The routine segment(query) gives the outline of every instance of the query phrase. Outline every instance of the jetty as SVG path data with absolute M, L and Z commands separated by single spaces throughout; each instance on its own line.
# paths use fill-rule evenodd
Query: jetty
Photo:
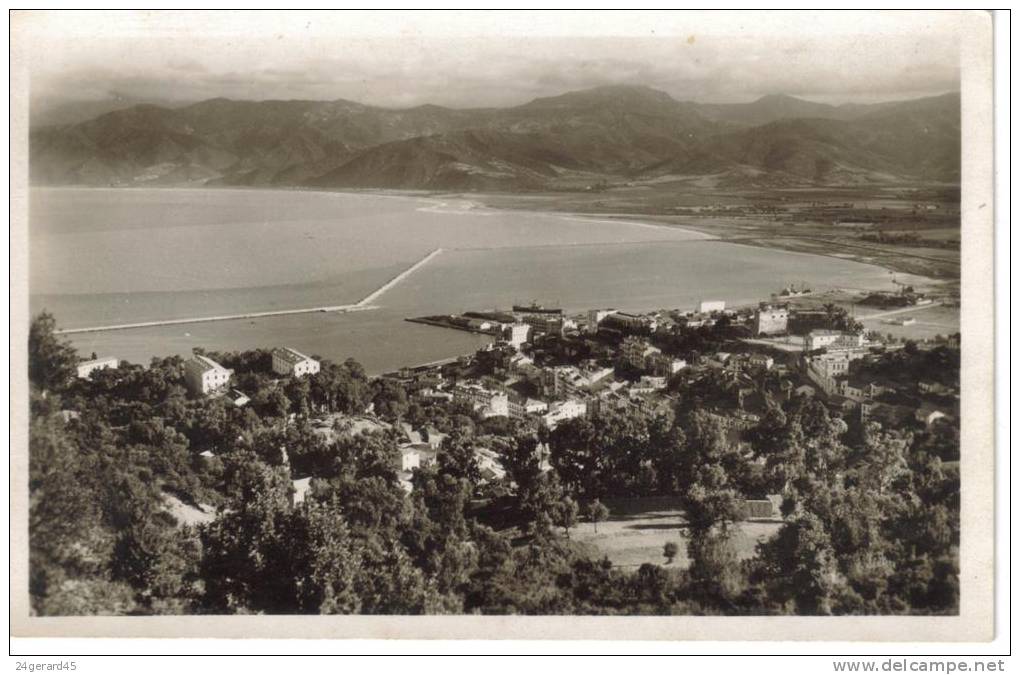
M 379 306 L 373 304 L 379 297 L 440 254 L 444 249 L 437 248 L 392 278 L 356 303 L 341 305 L 264 311 L 222 315 L 158 320 L 89 327 L 61 329 L 54 332 L 60 334 L 72 334 L 134 329 L 165 326 L 261 318 L 313 313 L 344 313 L 377 309 Z

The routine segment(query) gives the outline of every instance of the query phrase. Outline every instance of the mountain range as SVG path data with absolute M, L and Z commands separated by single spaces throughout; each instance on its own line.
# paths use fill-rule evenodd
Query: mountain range
M 892 103 L 835 106 L 774 94 L 746 104 L 706 104 L 677 100 L 664 92 L 641 86 L 607 86 L 543 98 L 510 108 L 456 109 L 427 105 L 397 111 L 348 101 L 241 101 L 218 98 L 180 107 L 143 104 L 112 111 L 79 123 L 34 127 L 30 133 L 30 175 L 34 184 L 358 187 L 446 190 L 535 190 L 572 189 L 609 182 L 712 175 L 726 185 L 835 185 L 912 180 L 955 182 L 960 178 L 960 98 L 959 93 Z

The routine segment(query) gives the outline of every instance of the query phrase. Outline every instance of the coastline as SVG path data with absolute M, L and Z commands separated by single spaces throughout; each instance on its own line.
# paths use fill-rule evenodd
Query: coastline
M 217 186 L 195 185 L 163 186 L 131 185 L 122 186 L 34 185 L 29 189 L 58 189 L 110 191 L 127 190 L 285 192 L 297 192 L 317 194 L 339 194 L 358 197 L 386 197 L 421 203 L 424 210 L 453 215 L 518 212 L 579 222 L 600 222 L 681 232 L 695 236 L 697 240 L 714 241 L 855 261 L 880 267 L 892 273 L 903 273 L 928 278 L 931 287 L 950 292 L 958 292 L 959 262 L 898 250 L 893 247 L 864 246 L 816 231 L 805 233 L 783 233 L 764 228 L 757 232 L 747 233 L 745 223 L 723 226 L 707 223 L 708 219 L 662 213 L 644 213 L 572 209 L 536 208 L 522 200 L 529 198 L 554 199 L 561 193 L 549 192 L 525 193 L 475 193 L 385 188 L 306 188 L 298 186 Z M 921 260 L 932 264 L 918 265 Z M 457 209 L 459 203 L 467 206 Z

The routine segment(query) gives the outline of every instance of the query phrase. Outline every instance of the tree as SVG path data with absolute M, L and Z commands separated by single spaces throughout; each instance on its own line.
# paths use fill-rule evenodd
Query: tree
M 279 418 L 285 422 L 291 407 L 291 401 L 283 390 L 279 388 L 275 388 L 268 393 L 266 404 L 269 414 Z
M 557 526 L 563 528 L 565 536 L 569 537 L 569 532 L 570 528 L 576 525 L 579 512 L 579 508 L 577 503 L 572 497 L 564 495 L 556 502 L 552 506 L 550 515 L 553 523 Z
M 796 613 L 808 615 L 830 614 L 832 609 L 831 601 L 839 581 L 835 554 L 820 519 L 813 514 L 805 513 L 785 523 L 773 537 L 759 546 L 752 579 L 765 584 L 771 600 L 780 605 L 792 603 Z
M 92 580 L 101 581 L 112 549 L 112 538 L 101 526 L 96 494 L 92 491 L 89 478 L 90 467 L 84 464 L 80 451 L 56 415 L 50 417 L 33 419 L 29 432 L 29 589 L 34 609 L 44 615 L 67 603 L 79 605 L 85 600 L 66 597 L 58 602 L 54 597 L 65 585 Z M 84 613 L 96 612 L 85 603 Z
M 465 479 L 474 488 L 482 478 L 472 439 L 460 430 L 456 430 L 444 440 L 437 456 L 437 461 L 441 472 L 452 476 L 458 479 Z
M 670 541 L 665 543 L 663 549 L 663 555 L 666 559 L 668 564 L 672 564 L 679 551 L 678 545 L 674 542 Z
M 688 571 L 692 594 L 703 604 L 725 610 L 732 610 L 733 598 L 739 593 L 743 578 L 733 544 L 731 528 L 724 524 L 709 530 L 690 530 L 687 551 L 690 564 Z
M 56 335 L 56 323 L 54 317 L 47 312 L 42 312 L 33 319 L 30 325 L 28 341 L 28 373 L 30 382 L 43 392 L 59 391 L 65 388 L 76 375 L 77 353 L 70 344 Z
M 237 452 L 227 456 L 225 463 L 225 493 L 231 497 L 215 521 L 201 530 L 203 553 L 201 573 L 205 589 L 203 601 L 210 610 L 222 612 L 264 611 L 270 613 L 295 612 L 293 567 L 289 558 L 296 553 L 307 556 L 312 554 L 306 550 L 295 551 L 285 537 L 294 523 L 288 521 L 291 505 L 292 488 L 288 472 L 281 468 L 269 466 L 255 458 L 254 454 Z
M 584 513 L 585 517 L 591 521 L 593 525 L 594 532 L 597 533 L 597 523 L 606 520 L 610 514 L 610 510 L 597 499 L 590 502 L 585 506 Z

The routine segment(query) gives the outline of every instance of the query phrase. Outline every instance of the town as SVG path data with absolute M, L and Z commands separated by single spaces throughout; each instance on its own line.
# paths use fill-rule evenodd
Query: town
M 471 354 L 371 377 L 352 359 L 338 364 L 284 345 L 234 354 L 195 350 L 191 357 L 156 358 L 146 367 L 95 355 L 80 361 L 46 313 L 36 318 L 30 343 L 34 463 L 80 447 L 60 479 L 93 486 L 88 525 L 118 542 L 101 580 L 122 611 L 301 611 L 663 612 L 679 603 L 691 611 L 864 613 L 923 607 L 935 613 L 955 608 L 959 442 L 959 334 L 912 341 L 865 330 L 844 306 L 798 302 L 811 291 L 790 287 L 757 304 L 733 308 L 709 298 L 692 307 L 637 313 L 599 307 L 577 314 L 535 303 L 415 321 L 491 335 L 490 343 Z M 315 520 L 325 508 L 367 573 L 380 575 L 394 559 L 415 583 L 413 595 L 358 596 L 335 608 L 320 595 L 308 601 L 290 579 L 282 600 L 262 587 L 263 563 L 218 579 L 216 570 L 268 545 L 257 532 L 277 518 Z M 555 606 L 537 605 L 526 589 L 508 598 L 476 586 L 492 576 L 523 574 L 520 558 L 540 551 L 556 560 L 535 587 L 557 586 Z M 85 601 L 44 539 L 38 539 L 40 612 Z M 654 583 L 673 589 L 653 602 L 643 590 L 621 606 L 576 595 L 591 563 L 606 586 L 648 584 L 652 568 L 674 571 Z M 778 581 L 793 566 L 820 564 L 829 549 L 827 580 L 807 595 Z M 284 554 L 287 548 L 313 547 L 321 555 L 337 555 L 322 542 L 275 543 L 276 565 L 311 564 Z M 878 555 L 926 566 L 924 581 L 907 582 L 905 568 L 864 564 Z M 785 538 L 810 534 L 827 542 L 791 561 Z M 485 540 L 498 570 L 485 568 L 485 557 L 460 561 L 457 546 L 479 546 Z M 928 518 L 941 531 L 906 534 L 909 523 Z M 730 581 L 705 596 L 704 583 L 720 574 Z M 39 464 L 38 486 L 55 479 Z

